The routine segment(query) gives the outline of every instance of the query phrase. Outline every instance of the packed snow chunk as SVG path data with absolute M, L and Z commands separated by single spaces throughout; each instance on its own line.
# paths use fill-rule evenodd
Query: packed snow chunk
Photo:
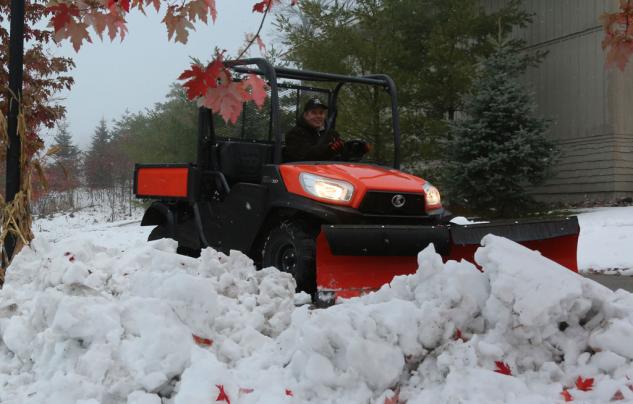
M 500 307 L 507 307 L 514 315 L 512 320 L 517 320 L 517 324 L 510 324 L 514 327 L 519 326 L 537 329 L 547 332 L 549 327 L 569 317 L 571 311 L 581 318 L 591 307 L 591 301 L 583 297 L 583 285 L 584 279 L 580 276 L 533 251 L 504 238 L 488 235 L 482 241 L 483 246 L 476 251 L 475 259 L 490 279 L 492 299 L 488 302 L 487 315 L 494 322 L 509 320 L 501 317 L 508 311 L 499 311 Z
M 161 404 L 161 400 L 159 396 L 155 394 L 149 394 L 145 392 L 140 391 L 136 391 L 128 395 L 127 400 L 127 404 Z
M 590 344 L 593 349 L 597 351 L 608 351 L 633 360 L 633 325 L 629 320 L 615 319 L 611 319 L 604 328 L 601 328 L 593 332 L 590 338 Z

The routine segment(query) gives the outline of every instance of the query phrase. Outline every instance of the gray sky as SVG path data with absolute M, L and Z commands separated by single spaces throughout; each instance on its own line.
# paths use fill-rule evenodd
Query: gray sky
M 160 22 L 162 15 L 148 7 L 147 17 L 135 11 L 128 18 L 128 34 L 122 42 L 118 39 L 111 43 L 108 37 L 102 43 L 92 31 L 93 43 L 85 43 L 77 54 L 67 42 L 54 50 L 56 55 L 73 57 L 77 67 L 70 74 L 76 79 L 72 90 L 61 94 L 64 99 L 61 103 L 67 107 L 67 119 L 75 142 L 83 149 L 87 148 L 95 128 L 102 117 L 110 124 L 113 119 L 118 119 L 125 111 L 136 112 L 151 108 L 155 103 L 163 101 L 171 83 L 175 82 L 180 73 L 190 66 L 190 56 L 205 61 L 209 61 L 216 46 L 227 50 L 233 57 L 244 42 L 245 34 L 256 32 L 262 15 L 251 11 L 254 0 L 217 0 L 218 17 L 215 25 L 196 24 L 196 32 L 191 32 L 187 44 L 168 42 L 166 27 Z M 269 45 L 273 39 L 272 25 L 273 15 L 268 15 L 262 34 L 265 43 Z M 251 56 L 260 57 L 259 50 L 255 44 L 250 52 Z M 52 139 L 53 131 L 43 136 L 48 141 Z

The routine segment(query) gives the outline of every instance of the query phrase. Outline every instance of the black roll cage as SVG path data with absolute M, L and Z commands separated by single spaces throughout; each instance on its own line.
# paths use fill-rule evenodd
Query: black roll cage
M 274 67 L 264 58 L 251 58 L 246 59 L 224 62 L 227 68 L 241 74 L 255 74 L 265 77 L 270 87 L 270 96 L 271 110 L 270 129 L 273 136 L 274 143 L 273 160 L 274 164 L 282 164 L 282 152 L 283 134 L 280 127 L 279 87 L 285 87 L 292 88 L 292 86 L 278 83 L 278 79 L 283 78 L 293 80 L 307 81 L 338 82 L 329 99 L 328 122 L 333 128 L 335 124 L 337 99 L 341 89 L 346 83 L 363 84 L 383 87 L 387 91 L 391 98 L 392 125 L 394 142 L 394 153 L 393 168 L 400 169 L 400 126 L 397 99 L 397 93 L 395 83 L 387 74 L 375 74 L 363 76 L 350 76 L 306 70 L 300 70 L 283 67 Z M 199 117 L 198 166 L 205 169 L 217 169 L 213 167 L 209 167 L 208 150 L 210 146 L 216 143 L 212 117 L 207 109 L 201 107 Z M 248 67 L 254 65 L 258 68 Z

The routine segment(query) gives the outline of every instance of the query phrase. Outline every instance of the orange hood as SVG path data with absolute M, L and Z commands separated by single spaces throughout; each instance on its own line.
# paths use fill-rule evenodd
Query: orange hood
M 316 164 L 295 164 L 291 163 L 279 165 L 282 178 L 289 192 L 301 195 L 308 198 L 332 204 L 338 204 L 358 208 L 364 196 L 367 191 L 390 191 L 404 193 L 413 193 L 424 194 L 423 187 L 426 182 L 424 179 L 393 169 L 373 165 L 344 163 Z M 318 175 L 332 179 L 345 181 L 351 183 L 354 187 L 354 194 L 350 202 L 340 202 L 322 199 L 304 191 L 298 176 L 303 172 Z

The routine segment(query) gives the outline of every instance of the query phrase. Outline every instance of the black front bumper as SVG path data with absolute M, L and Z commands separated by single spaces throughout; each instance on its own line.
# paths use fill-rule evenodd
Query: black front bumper
M 324 225 L 321 230 L 325 235 L 333 255 L 362 256 L 404 256 L 415 255 L 433 242 L 437 252 L 444 255 L 450 251 L 450 237 L 449 228 L 445 226 L 417 226 L 395 225 Z
M 445 256 L 449 254 L 452 246 L 478 245 L 484 236 L 492 234 L 521 243 L 536 240 L 544 240 L 571 235 L 579 235 L 579 225 L 576 216 L 560 219 L 532 220 L 512 220 L 466 225 L 460 225 L 449 223 L 445 225 L 385 225 L 375 224 L 349 225 L 345 224 L 323 225 L 321 228 L 327 240 L 333 255 L 346 256 L 406 256 L 415 255 L 432 243 L 439 254 Z

